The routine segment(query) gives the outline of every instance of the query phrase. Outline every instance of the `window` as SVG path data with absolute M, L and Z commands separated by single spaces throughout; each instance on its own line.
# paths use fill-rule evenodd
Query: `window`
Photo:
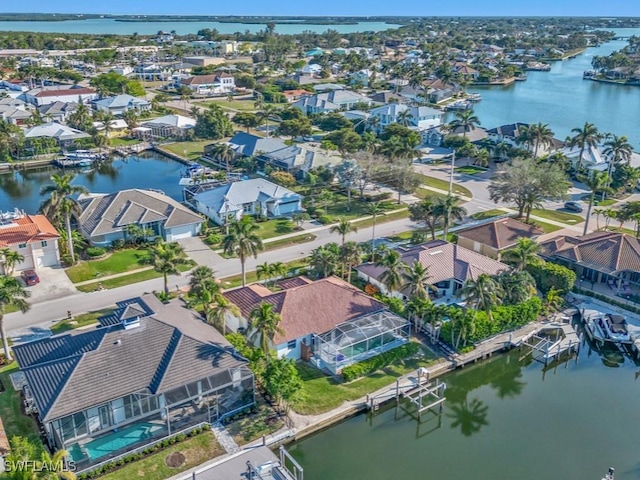
M 26 248 L 27 244 L 26 243 L 22 243 L 18 245 L 19 250 L 20 249 L 22 249 Z
M 243 205 L 243 212 L 246 213 L 251 213 L 252 211 L 252 207 L 253 207 L 252 203 L 246 203 L 244 204 Z
M 47 241 L 41 241 L 41 247 L 47 247 L 48 244 Z
M 287 347 L 290 349 L 295 349 L 297 346 L 297 340 L 295 339 L 293 340 L 292 340 L 287 343 Z

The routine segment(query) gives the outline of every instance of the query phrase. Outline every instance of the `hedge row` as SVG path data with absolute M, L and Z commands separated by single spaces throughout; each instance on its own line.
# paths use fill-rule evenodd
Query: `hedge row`
M 420 350 L 420 345 L 414 342 L 409 343 L 383 353 L 364 361 L 345 367 L 342 371 L 342 375 L 346 381 L 350 381 L 368 374 L 385 367 L 395 362 L 414 355 Z

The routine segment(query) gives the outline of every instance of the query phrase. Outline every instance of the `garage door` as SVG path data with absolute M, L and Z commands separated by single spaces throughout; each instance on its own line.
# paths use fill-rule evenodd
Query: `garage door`
M 170 234 L 168 241 L 176 241 L 180 239 L 189 238 L 194 236 L 193 230 L 193 226 L 185 226 L 171 229 Z

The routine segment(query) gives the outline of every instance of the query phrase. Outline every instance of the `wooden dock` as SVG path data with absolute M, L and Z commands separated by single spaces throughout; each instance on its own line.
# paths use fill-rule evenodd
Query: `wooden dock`
M 553 322 L 542 326 L 529 340 L 523 344 L 532 348 L 532 353 L 535 359 L 545 364 L 565 353 L 578 352 L 581 344 L 581 339 L 573 326 L 567 323 L 559 323 Z M 538 334 L 551 334 L 555 331 L 555 340 L 546 335 L 542 336 Z

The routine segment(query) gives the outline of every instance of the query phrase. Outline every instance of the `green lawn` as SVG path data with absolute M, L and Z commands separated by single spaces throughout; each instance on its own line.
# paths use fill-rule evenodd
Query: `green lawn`
M 421 181 L 423 185 L 427 186 L 448 192 L 449 188 L 449 182 L 444 180 L 420 174 L 417 174 Z M 459 184 L 455 183 L 453 185 L 453 193 L 457 195 L 461 195 L 470 198 L 473 196 L 471 191 L 465 187 Z
M 308 266 L 309 262 L 307 258 L 300 259 L 285 263 L 285 265 L 288 269 L 289 275 L 292 276 L 295 272 Z M 242 284 L 242 278 L 240 274 L 220 279 L 221 284 L 224 289 L 229 289 L 237 287 Z M 246 276 L 247 284 L 253 283 L 258 281 L 258 279 L 255 271 L 249 271 Z
M 437 198 L 446 198 L 447 195 L 427 189 L 418 187 L 413 194 L 415 196 L 418 198 L 423 199 L 428 197 Z
M 357 399 L 393 383 L 395 379 L 416 369 L 433 363 L 434 356 L 430 351 L 425 349 L 425 357 L 421 359 L 410 359 L 396 365 L 389 366 L 368 376 L 346 383 L 339 382 L 333 377 L 329 377 L 315 368 L 302 363 L 296 364 L 304 384 L 298 399 L 293 403 L 292 407 L 296 412 L 306 415 L 324 413 L 340 406 L 343 402 Z
M 193 161 L 197 160 L 202 156 L 205 146 L 216 142 L 212 140 L 198 140 L 196 141 L 188 141 L 171 143 L 162 145 L 161 148 L 181 157 Z
M 531 221 L 530 224 L 534 225 L 540 228 L 545 232 L 543 233 L 551 233 L 562 229 L 563 227 L 558 226 L 556 225 L 541 221 L 535 220 L 536 221 Z
M 257 232 L 263 240 L 270 238 L 287 234 L 294 232 L 295 223 L 287 219 L 283 218 L 281 219 L 273 219 L 257 223 L 259 228 Z
M 246 415 L 237 420 L 225 425 L 226 429 L 234 439 L 238 445 L 243 445 L 262 437 L 264 435 L 268 435 L 277 431 L 284 425 L 284 420 L 270 407 L 265 404 L 259 404 L 257 412 Z
M 88 284 L 76 287 L 80 292 L 90 292 L 97 291 L 101 285 L 105 289 L 115 288 L 132 284 L 156 278 L 162 277 L 162 274 L 159 273 L 152 269 L 150 269 L 106 280 L 93 282 Z M 192 263 L 188 263 L 190 264 L 178 266 L 181 272 L 185 272 L 191 269 L 195 265 Z M 169 286 L 170 290 L 172 287 L 170 284 Z
M 383 215 L 376 215 L 376 225 L 379 225 L 383 223 L 401 219 L 409 217 L 409 209 L 402 209 L 404 210 Z M 355 226 L 360 229 L 369 227 L 373 225 L 373 218 L 369 218 L 364 220 L 354 222 Z M 397 207 L 402 207 L 401 205 Z
M 139 249 L 127 249 L 116 251 L 110 254 L 104 259 L 88 261 L 84 261 L 66 270 L 68 277 L 75 283 L 86 281 L 138 269 L 145 266 L 144 260 L 149 254 L 149 250 L 143 248 Z
M 486 219 L 503 215 L 504 215 L 508 212 L 498 209 L 490 209 L 492 210 L 483 211 L 473 214 L 470 217 L 477 220 L 482 220 Z
M 569 213 L 556 210 L 540 209 L 533 209 L 530 214 L 536 216 L 546 219 L 568 224 L 577 224 L 583 222 L 584 220 L 581 216 Z
M 605 198 L 605 200 L 601 200 L 601 195 L 596 195 L 594 206 L 601 207 L 609 206 L 613 205 L 619 201 L 621 201 L 620 200 L 613 198 Z M 582 201 L 588 204 L 590 200 L 590 195 L 585 195 L 581 197 Z
M 454 171 L 457 173 L 469 175 L 475 175 L 481 173 L 483 173 L 487 171 L 487 169 L 471 165 L 467 165 L 469 166 L 462 166 L 454 168 Z
M 406 232 L 401 232 L 395 235 L 387 237 L 390 241 L 395 242 L 403 242 L 411 239 L 413 235 L 413 231 L 404 231 Z
M 0 379 L 5 391 L 0 394 L 0 413 L 7 436 L 10 440 L 13 436 L 20 436 L 28 438 L 31 443 L 37 446 L 38 450 L 42 448 L 37 424 L 33 418 L 22 414 L 20 394 L 13 389 L 9 375 L 19 370 L 16 362 L 10 365 L 0 368 Z
M 118 138 L 114 138 L 110 139 L 110 146 L 114 147 L 125 146 L 129 146 L 140 143 L 140 140 L 136 138 L 116 137 Z
M 367 210 L 368 206 L 368 202 L 362 201 L 357 198 L 352 196 L 350 210 L 347 212 L 347 197 L 341 194 L 335 195 L 335 199 L 327 209 L 327 214 L 337 222 L 341 217 L 350 220 L 368 215 Z M 392 210 L 403 207 L 402 205 L 398 205 L 394 202 L 390 201 L 386 201 L 382 204 L 386 210 Z M 320 210 L 324 215 L 324 206 L 321 206 Z
M 74 316 L 72 320 L 65 319 L 58 322 L 50 329 L 54 335 L 67 331 L 97 323 L 99 317 L 108 315 L 114 311 L 113 307 L 100 310 L 81 314 Z
M 276 240 L 272 242 L 264 243 L 264 251 L 268 251 L 293 245 L 297 244 L 301 244 L 310 242 L 316 239 L 317 237 L 316 235 L 303 233 L 289 238 Z
M 256 110 L 253 100 L 238 100 L 234 99 L 233 101 L 229 102 L 227 98 L 223 98 L 209 102 L 198 102 L 198 105 L 202 106 L 206 108 L 211 104 L 216 104 L 225 109 L 247 112 L 255 112 Z
M 129 480 L 138 478 L 148 480 L 163 480 L 225 453 L 216 440 L 212 432 L 208 431 L 173 445 L 159 452 L 132 463 L 127 464 L 121 468 L 100 478 L 104 480 Z M 181 452 L 185 457 L 185 462 L 181 467 L 171 468 L 166 465 L 166 458 L 173 452 Z

